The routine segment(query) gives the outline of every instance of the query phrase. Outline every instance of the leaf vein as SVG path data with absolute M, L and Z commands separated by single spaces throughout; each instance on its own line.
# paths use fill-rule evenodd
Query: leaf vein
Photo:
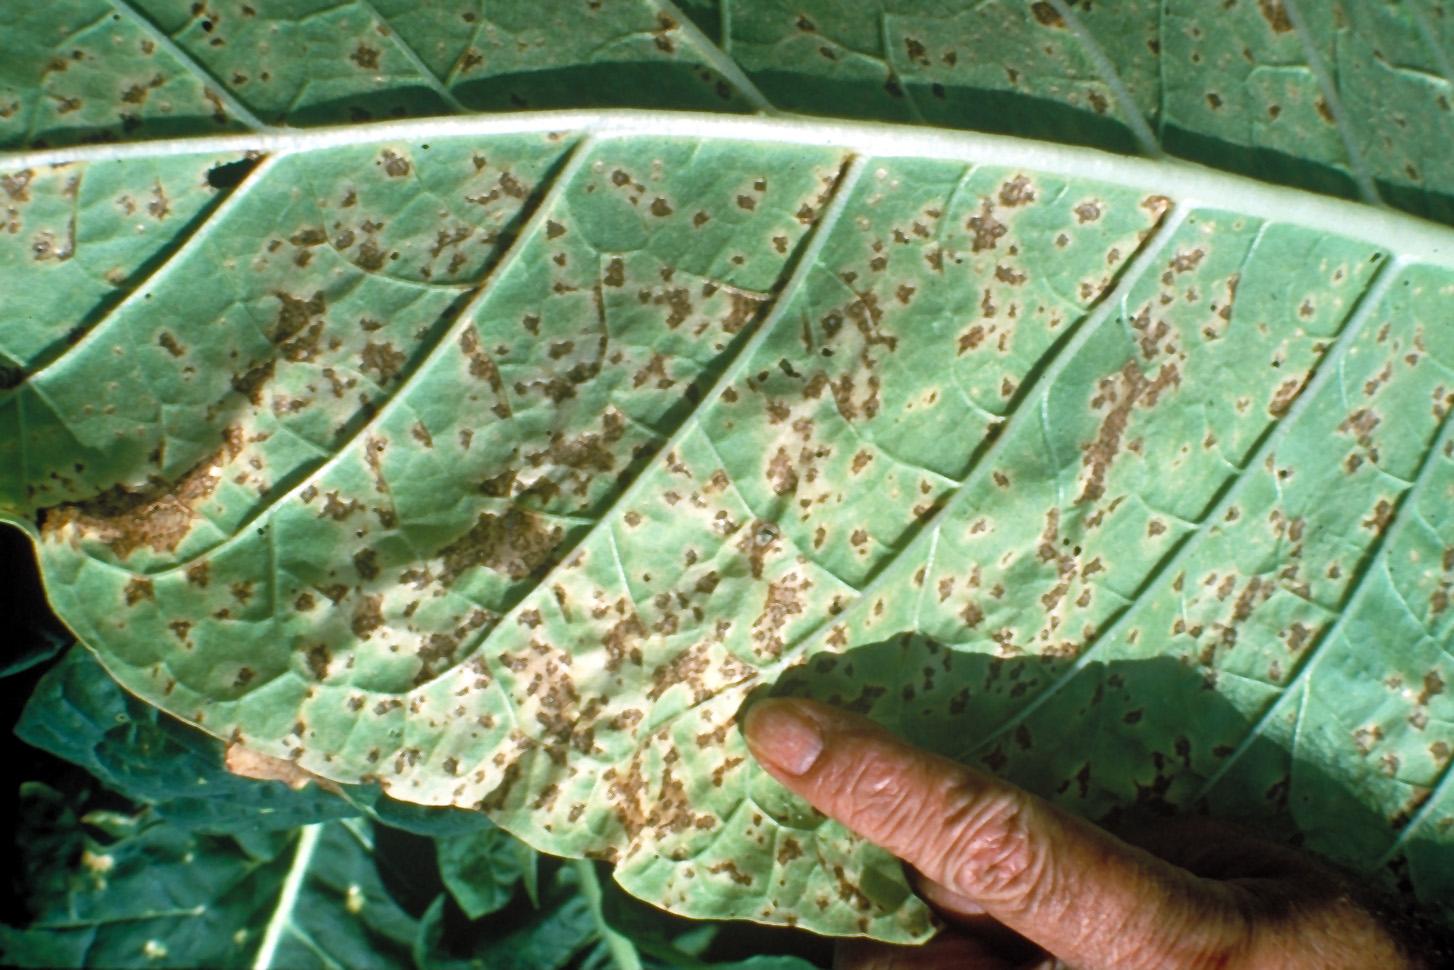
M 109 0 L 113 8 L 146 33 L 155 42 L 180 63 L 224 106 L 240 121 L 250 128 L 259 131 L 272 130 L 272 126 L 266 125 L 201 63 L 128 0 Z
M 1092 33 L 1065 0 L 1048 0 L 1074 34 L 1088 58 L 1120 106 L 1123 117 L 1142 153 L 1150 158 L 1158 158 L 1164 154 L 1159 141 L 1125 81 Z
M 1212 525 L 1223 518 L 1223 513 L 1250 479 L 1245 472 L 1261 463 L 1316 397 L 1321 387 L 1338 371 L 1344 354 L 1372 315 L 1397 274 L 1388 270 L 1392 260 L 1380 266 L 1359 298 L 1334 344 L 1326 353 L 1304 391 L 1279 420 L 1265 429 L 1239 473 L 1229 478 L 1210 499 L 1208 509 L 1195 530 L 1186 533 L 1152 569 L 1128 598 L 1128 604 L 1097 631 L 1073 663 L 1040 693 L 1030 700 L 1015 714 L 983 739 L 975 750 L 982 751 L 1017 727 L 1070 683 L 1099 653 L 1099 648 L 1108 643 L 1133 614 L 1131 606 L 1161 577 L 1174 574 Z M 1329 362 L 1329 356 L 1337 356 L 1337 361 Z

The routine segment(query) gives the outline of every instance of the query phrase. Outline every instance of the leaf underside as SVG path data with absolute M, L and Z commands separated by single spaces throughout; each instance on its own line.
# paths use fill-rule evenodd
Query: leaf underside
M 130 691 L 219 735 L 341 782 L 376 780 L 404 801 L 478 807 L 538 849 L 610 859 L 628 891 L 682 914 L 792 923 L 822 932 L 918 940 L 931 924 L 893 861 L 784 794 L 748 757 L 733 718 L 754 691 L 806 693 L 865 711 L 922 745 L 999 772 L 1087 816 L 1196 808 L 1276 822 L 1359 871 L 1392 873 L 1428 901 L 1452 890 L 1454 589 L 1453 271 L 1392 235 L 1306 225 L 1300 193 L 1286 193 L 1287 215 L 1190 190 L 1176 165 L 1107 182 L 976 151 L 938 157 L 823 145 L 781 121 L 766 141 L 640 116 L 631 135 L 583 126 L 400 138 L 364 128 L 262 153 L 240 142 L 117 158 L 100 149 L 62 165 L 8 165 L 0 272 L 9 305 L 0 344 L 0 512 L 35 535 L 54 609 Z M 215 92 L 197 74 L 208 29 L 158 9 L 122 18 L 182 66 L 161 84 Z M 338 78 L 288 95 L 333 122 L 355 94 Z M 11 144 L 59 138 L 33 99 Z M 487 92 L 435 67 L 435 85 L 468 108 Z M 405 77 L 436 49 L 415 39 L 389 50 Z M 283 119 L 237 82 L 229 88 L 260 126 Z M 765 91 L 773 75 L 744 39 L 732 51 Z M 641 44 L 708 42 L 659 25 Z M 355 4 L 328 15 L 414 23 Z M 400 81 L 412 114 L 444 108 Z

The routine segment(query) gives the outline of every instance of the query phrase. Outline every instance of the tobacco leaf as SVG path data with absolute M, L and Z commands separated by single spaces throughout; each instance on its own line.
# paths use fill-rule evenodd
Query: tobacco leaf
M 713 31 L 712 3 L 690 4 L 694 28 L 661 5 L 616 5 L 609 37 L 520 13 L 517 34 L 444 13 L 348 7 L 248 26 L 246 16 L 117 7 L 119 22 L 73 7 L 10 16 L 34 50 L 71 34 L 106 39 L 115 57 L 161 58 L 157 128 L 112 130 L 114 103 L 90 101 L 50 117 L 64 85 L 118 74 L 93 39 L 65 69 L 33 57 L 10 67 L 22 125 L 3 163 L 10 225 L 0 240 L 10 366 L 0 395 L 0 511 L 35 538 L 56 611 L 129 691 L 247 749 L 330 780 L 379 783 L 396 799 L 480 809 L 545 852 L 616 861 L 628 891 L 677 912 L 915 940 L 931 929 L 894 862 L 787 797 L 750 762 L 734 722 L 748 696 L 772 688 L 833 696 L 1097 818 L 1134 806 L 1279 816 L 1307 844 L 1434 899 L 1450 889 L 1454 233 L 1373 207 L 1316 198 L 1169 161 L 871 123 L 654 112 L 424 119 L 391 128 L 355 120 L 354 110 L 404 115 L 540 82 L 544 104 L 590 103 L 620 53 L 623 78 L 658 62 L 710 64 L 730 101 L 893 117 L 853 98 L 852 72 L 790 54 L 801 35 L 862 54 L 945 18 L 894 9 L 875 42 L 852 15 L 787 24 L 765 4 Z M 1440 171 L 1416 136 L 1396 159 L 1361 125 L 1414 118 L 1398 101 L 1349 122 L 1355 96 L 1448 84 L 1401 67 L 1442 28 L 1412 7 L 1377 20 L 1405 45 L 1335 45 L 1363 15 L 1249 4 L 1206 28 L 1171 6 L 1160 55 L 1201 30 L 1223 71 L 1234 53 L 1259 67 L 1224 104 L 1227 122 L 1190 123 L 1197 73 L 1120 72 L 1153 131 L 1185 128 L 1223 146 L 1272 146 L 1295 182 L 1375 199 L 1408 166 Z M 1070 47 L 1144 57 L 1101 6 L 1033 4 L 1024 37 L 1059 30 L 1034 94 L 1090 122 Z M 532 81 L 499 57 L 495 80 L 473 87 L 454 72 L 479 37 L 538 36 L 566 54 Z M 230 77 L 245 32 L 275 28 L 281 96 Z M 362 74 L 302 85 L 301 37 L 379 61 Z M 1293 134 L 1263 127 L 1254 96 L 1274 76 Z M 995 4 L 949 18 L 981 44 Z M 43 149 L 100 134 L 165 140 Z M 1334 100 L 1326 87 L 1366 68 L 1374 79 Z M 277 132 L 278 123 L 350 122 L 314 131 Z M 1438 218 L 1435 195 L 1398 197 Z

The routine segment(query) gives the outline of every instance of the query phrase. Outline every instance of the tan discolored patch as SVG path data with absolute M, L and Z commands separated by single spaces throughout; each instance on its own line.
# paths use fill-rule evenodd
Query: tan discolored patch
M 44 509 L 39 514 L 42 535 L 53 540 L 95 540 L 107 546 L 119 558 L 124 560 L 143 547 L 158 553 L 172 552 L 191 531 L 199 517 L 198 508 L 218 487 L 223 465 L 242 451 L 241 435 L 234 429 L 227 429 L 221 447 L 201 460 L 177 480 L 169 482 L 155 477 L 143 488 L 131 489 L 118 485 L 94 498 Z

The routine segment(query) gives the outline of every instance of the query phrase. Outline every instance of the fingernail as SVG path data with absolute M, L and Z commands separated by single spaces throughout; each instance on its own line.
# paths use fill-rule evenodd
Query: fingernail
M 752 744 L 755 754 L 785 773 L 795 776 L 805 774 L 816 762 L 824 747 L 824 740 L 817 724 L 796 710 L 792 700 L 770 699 L 759 702 L 748 711 L 744 730 Z

